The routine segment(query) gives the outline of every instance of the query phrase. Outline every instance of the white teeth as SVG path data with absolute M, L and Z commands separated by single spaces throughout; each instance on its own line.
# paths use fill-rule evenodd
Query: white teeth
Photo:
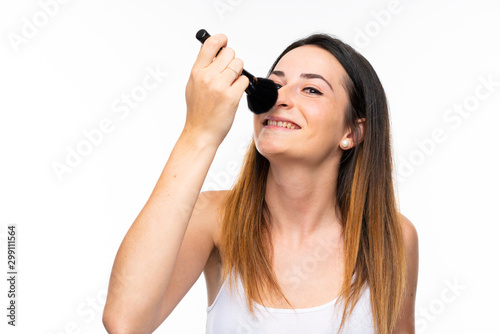
M 267 120 L 267 125 L 271 125 L 283 127 L 283 128 L 294 129 L 297 127 L 293 125 L 291 125 L 293 124 L 288 122 L 282 121 Z

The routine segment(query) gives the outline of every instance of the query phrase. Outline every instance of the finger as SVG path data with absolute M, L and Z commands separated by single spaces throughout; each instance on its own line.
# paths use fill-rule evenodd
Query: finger
M 239 77 L 238 72 L 229 66 L 222 72 L 222 74 L 226 79 L 226 81 L 230 84 L 232 83 Z
M 195 62 L 194 66 L 205 67 L 211 64 L 213 60 L 221 48 L 226 46 L 228 40 L 226 36 L 222 34 L 218 34 L 208 38 L 203 44 Z
M 230 63 L 235 57 L 235 52 L 232 48 L 228 47 L 224 47 L 220 52 L 216 58 L 210 66 L 213 70 L 216 73 L 220 73 L 225 70 Z
M 237 93 L 239 94 L 239 98 L 241 98 L 241 97 L 248 86 L 249 84 L 249 79 L 245 76 L 239 76 L 237 80 L 235 81 L 234 82 L 229 89 L 234 91 L 235 95 Z
M 236 71 L 238 76 L 240 76 L 242 72 L 243 68 L 243 64 L 244 65 L 242 60 L 238 58 L 234 58 L 229 64 L 228 67 L 230 66 L 232 69 Z
M 238 58 L 234 58 L 226 67 L 222 72 L 222 74 L 227 80 L 229 84 L 233 83 L 241 74 L 243 67 L 243 62 Z

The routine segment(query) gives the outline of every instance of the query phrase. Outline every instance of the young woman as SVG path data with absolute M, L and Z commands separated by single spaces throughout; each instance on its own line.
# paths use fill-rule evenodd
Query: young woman
M 204 271 L 207 285 L 208 301 L 207 333 L 372 333 L 414 333 L 414 311 L 418 265 L 418 243 L 417 232 L 411 222 L 398 212 L 393 186 L 389 120 L 385 93 L 375 72 L 367 60 L 346 44 L 328 35 L 316 34 L 291 44 L 273 64 L 269 76 L 279 87 L 279 99 L 269 112 L 254 116 L 254 139 L 250 145 L 239 177 L 232 190 L 199 193 L 216 151 L 231 127 L 239 101 L 249 81 L 241 75 L 243 63 L 228 46 L 225 35 L 215 35 L 205 41 L 193 67 L 186 89 L 187 115 L 184 128 L 148 201 L 126 235 L 120 247 L 113 267 L 103 319 L 106 329 L 111 333 L 151 333 L 164 321 Z

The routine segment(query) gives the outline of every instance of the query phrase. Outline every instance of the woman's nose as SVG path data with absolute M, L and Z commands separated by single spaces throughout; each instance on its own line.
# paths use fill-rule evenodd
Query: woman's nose
M 285 108 L 291 108 L 293 105 L 291 93 L 291 87 L 284 85 L 286 86 L 281 86 L 278 90 L 278 97 L 276 102 L 274 106 L 274 108 L 280 108 L 278 107 Z

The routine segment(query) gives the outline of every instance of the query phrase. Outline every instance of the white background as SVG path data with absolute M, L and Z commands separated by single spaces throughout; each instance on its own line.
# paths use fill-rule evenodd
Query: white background
M 212 33 L 224 33 L 249 72 L 263 77 L 278 54 L 291 42 L 315 31 L 337 35 L 365 55 L 380 76 L 390 101 L 395 157 L 398 164 L 398 188 L 401 211 L 417 226 L 420 245 L 420 261 L 416 308 L 417 333 L 491 333 L 498 330 L 500 291 L 498 287 L 499 223 L 498 131 L 500 98 L 500 12 L 496 1 L 418 1 L 402 0 L 392 5 L 390 1 L 263 1 L 259 0 L 183 1 L 62 1 L 2 1 L 0 7 L 0 117 L 0 238 L 1 278 L 6 276 L 6 225 L 18 224 L 18 327 L 7 326 L 7 281 L 0 279 L 1 333 L 17 333 L 104 333 L 101 317 L 111 267 L 120 242 L 148 198 L 183 126 L 185 109 L 184 90 L 190 70 L 200 46 L 194 35 L 200 27 Z M 232 130 L 220 148 L 207 178 L 205 189 L 228 189 L 235 175 L 233 164 L 240 164 L 242 152 L 252 134 L 251 115 L 243 99 Z M 156 333 L 204 333 L 206 314 L 206 293 L 203 275 Z M 64 164 L 69 151 L 85 144 L 85 132 L 96 128 L 107 118 L 113 127 L 72 170 L 58 178 L 52 164 Z M 127 116 L 114 112 L 123 94 L 137 93 L 150 68 L 169 73 Z M 49 17 L 39 4 L 55 3 Z M 465 109 L 463 117 L 452 110 Z M 483 81 L 493 82 L 488 91 Z M 148 284 L 148 273 L 144 273 L 144 284 Z M 440 131 L 437 142 L 432 135 Z

